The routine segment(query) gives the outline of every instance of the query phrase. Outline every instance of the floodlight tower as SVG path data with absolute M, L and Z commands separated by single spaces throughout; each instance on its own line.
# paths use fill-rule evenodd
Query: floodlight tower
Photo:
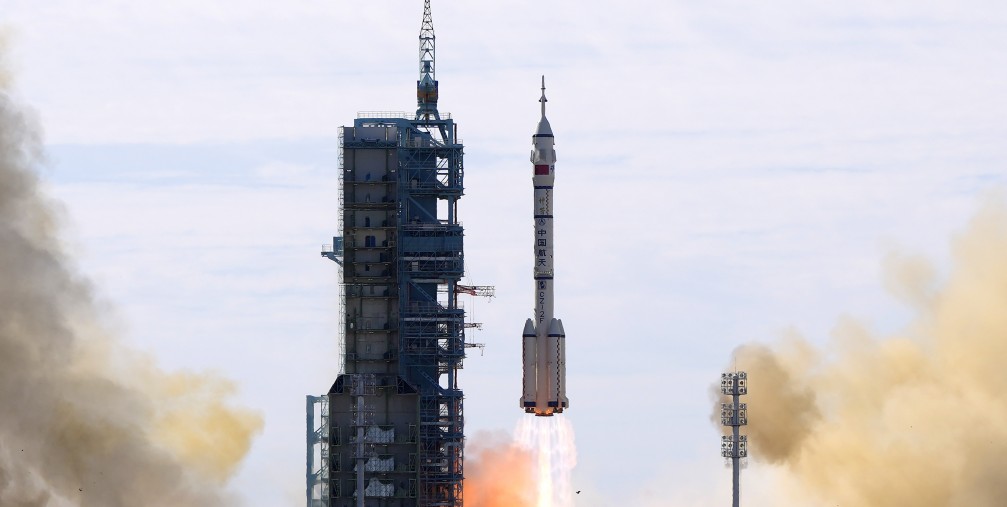
M 722 457 L 731 459 L 733 478 L 732 482 L 733 490 L 732 507 L 740 507 L 740 476 L 741 458 L 747 458 L 747 436 L 740 434 L 740 427 L 747 425 L 747 404 L 740 402 L 740 396 L 747 394 L 747 372 L 722 373 L 721 382 L 721 394 L 732 396 L 732 403 L 721 403 L 721 421 L 723 426 L 732 428 L 732 436 L 722 436 L 721 449 Z

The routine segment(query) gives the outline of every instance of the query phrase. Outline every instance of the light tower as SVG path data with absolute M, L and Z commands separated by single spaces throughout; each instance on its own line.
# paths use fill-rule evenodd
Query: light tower
M 740 475 L 741 459 L 747 457 L 747 437 L 740 434 L 740 427 L 747 425 L 747 405 L 740 402 L 740 396 L 747 394 L 747 372 L 732 372 L 721 374 L 721 394 L 732 397 L 732 403 L 721 403 L 721 421 L 723 426 L 732 428 L 732 435 L 722 436 L 721 447 L 721 456 L 730 459 L 732 468 L 733 507 L 740 507 Z

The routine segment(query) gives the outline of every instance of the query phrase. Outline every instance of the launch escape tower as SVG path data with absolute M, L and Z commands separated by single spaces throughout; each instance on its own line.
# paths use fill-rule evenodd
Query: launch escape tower
M 443 119 L 437 109 L 438 85 L 435 75 L 435 41 L 429 0 L 425 0 L 419 47 L 416 115 L 360 112 L 352 127 L 340 128 L 341 234 L 322 255 L 341 265 L 340 290 L 343 370 L 325 396 L 307 396 L 307 497 L 308 507 L 458 507 L 462 505 L 463 453 L 463 396 L 457 380 L 465 353 L 465 312 L 458 300 L 458 293 L 492 296 L 492 288 L 459 285 L 463 272 L 463 228 L 458 219 L 458 201 L 463 194 L 463 148 L 450 115 Z

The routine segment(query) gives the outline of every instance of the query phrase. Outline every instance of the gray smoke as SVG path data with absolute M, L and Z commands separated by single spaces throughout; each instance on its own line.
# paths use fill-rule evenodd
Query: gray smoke
M 205 376 L 162 373 L 141 356 L 122 349 L 104 330 L 89 282 L 76 272 L 59 240 L 59 208 L 41 192 L 37 170 L 43 158 L 36 120 L 11 98 L 0 39 L 0 412 L 0 506 L 173 507 L 235 505 L 221 490 L 250 445 L 251 438 L 261 427 L 259 416 L 223 403 L 233 390 L 226 382 Z

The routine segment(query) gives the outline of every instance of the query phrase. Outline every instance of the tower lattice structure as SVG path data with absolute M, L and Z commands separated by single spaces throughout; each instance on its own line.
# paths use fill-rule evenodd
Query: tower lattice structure
M 325 396 L 308 396 L 307 506 L 312 507 L 461 507 L 464 452 L 463 394 L 457 380 L 465 355 L 465 312 L 458 295 L 491 288 L 460 285 L 464 270 L 463 228 L 458 216 L 458 203 L 463 194 L 463 150 L 453 119 L 437 112 L 438 84 L 434 75 L 434 41 L 430 2 L 426 0 L 420 36 L 420 63 L 416 113 L 360 113 L 351 126 L 340 128 L 341 233 L 322 254 L 341 265 L 340 302 L 343 370 Z

